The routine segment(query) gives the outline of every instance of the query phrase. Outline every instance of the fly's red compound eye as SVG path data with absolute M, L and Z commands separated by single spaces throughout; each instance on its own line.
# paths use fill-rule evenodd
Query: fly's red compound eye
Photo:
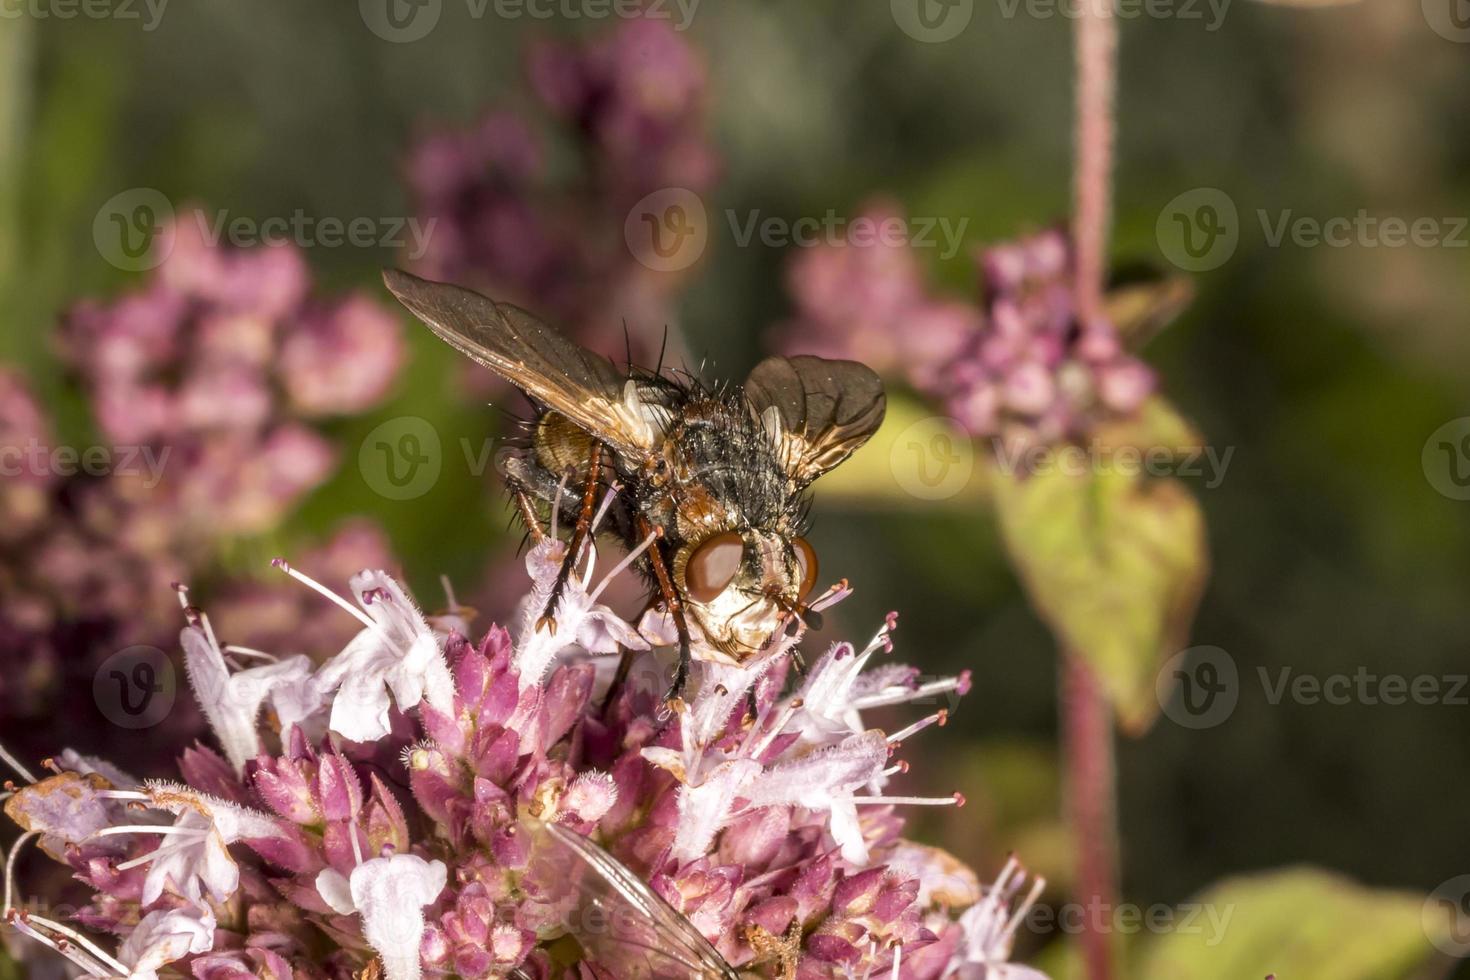
M 700 544 L 691 555 L 686 566 L 684 576 L 689 596 L 702 603 L 712 602 L 729 586 L 738 573 L 744 553 L 744 542 L 739 532 L 729 531 L 717 535 Z
M 819 570 L 819 566 L 817 556 L 813 547 L 805 538 L 798 537 L 793 540 L 793 546 L 798 563 L 800 574 L 800 584 L 798 598 L 805 598 L 815 586 Z

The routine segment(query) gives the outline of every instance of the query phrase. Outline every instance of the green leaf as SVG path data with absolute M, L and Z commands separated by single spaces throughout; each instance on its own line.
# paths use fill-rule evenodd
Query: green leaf
M 891 509 L 950 507 L 977 509 L 984 502 L 986 469 L 973 442 L 956 422 L 901 391 L 890 391 L 884 422 L 874 437 L 848 460 L 821 478 L 818 486 L 822 501 L 836 501 L 849 506 Z
M 1429 975 L 1428 964 L 1439 957 L 1433 941 L 1448 935 L 1448 913 L 1443 920 L 1418 894 L 1370 889 L 1332 872 L 1302 867 L 1228 879 L 1207 890 L 1190 905 L 1203 908 L 1195 929 L 1178 928 L 1148 942 L 1134 975 L 1143 980 L 1258 980 L 1272 974 L 1279 980 L 1395 980 Z
M 1183 647 L 1207 573 L 1208 561 L 1203 512 L 1189 490 L 1177 479 L 1145 476 L 1137 463 L 1152 449 L 1161 461 L 1198 442 L 1196 434 L 1160 399 L 1155 399 L 1133 420 L 1097 433 L 1092 457 L 1077 451 L 1031 473 L 1007 473 L 997 466 L 994 493 L 1002 536 L 1032 603 L 1066 651 L 1085 659 L 1098 675 L 1124 727 L 1134 733 L 1146 729 L 1156 715 L 1155 676 L 1160 661 Z M 1118 449 L 1138 450 L 1121 456 Z

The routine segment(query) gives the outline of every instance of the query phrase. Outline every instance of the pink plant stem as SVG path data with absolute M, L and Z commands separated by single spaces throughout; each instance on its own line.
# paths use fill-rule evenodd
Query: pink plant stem
M 1075 40 L 1076 80 L 1076 117 L 1073 236 L 1076 250 L 1076 295 L 1083 320 L 1094 317 L 1100 310 L 1107 269 L 1106 255 L 1111 222 L 1111 181 L 1115 127 L 1116 74 L 1118 34 L 1110 3 L 1100 0 L 1074 0 L 1080 5 Z
M 1080 942 L 1087 980 L 1110 980 L 1114 975 L 1113 919 L 1117 909 L 1117 857 L 1115 779 L 1112 712 L 1094 674 L 1082 658 L 1070 654 L 1063 657 L 1061 687 L 1063 738 L 1068 816 L 1073 832 L 1077 865 L 1074 897 L 1083 909 Z
M 1071 652 L 1064 654 L 1062 668 L 1062 722 L 1069 816 L 1075 840 L 1077 863 L 1076 896 L 1086 910 L 1080 943 L 1087 980 L 1113 980 L 1115 963 L 1112 918 L 1117 906 L 1117 836 L 1112 712 L 1094 674 L 1083 659 Z M 1075 290 L 1079 317 L 1086 322 L 1101 314 L 1107 270 L 1107 255 L 1111 218 L 1111 180 L 1113 165 L 1118 34 L 1110 3 L 1100 0 L 1075 0 L 1080 6 L 1075 38 L 1076 80 L 1076 117 L 1073 238 L 1076 251 Z

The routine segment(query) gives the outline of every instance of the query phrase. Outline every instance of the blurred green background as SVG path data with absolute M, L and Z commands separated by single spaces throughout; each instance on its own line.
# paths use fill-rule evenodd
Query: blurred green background
M 1169 266 L 1155 233 L 1162 208 L 1190 188 L 1219 187 L 1240 210 L 1239 248 L 1226 263 L 1196 276 L 1197 302 L 1146 351 L 1168 395 L 1216 447 L 1235 450 L 1219 486 L 1194 485 L 1208 517 L 1214 569 L 1191 641 L 1228 650 L 1242 676 L 1239 706 L 1222 725 L 1194 732 L 1167 719 L 1118 748 L 1124 893 L 1137 904 L 1178 901 L 1226 875 L 1305 862 L 1343 871 L 1368 884 L 1425 893 L 1470 868 L 1470 705 L 1271 704 L 1258 671 L 1452 677 L 1470 672 L 1470 504 L 1437 492 L 1420 459 L 1432 431 L 1470 411 L 1470 248 L 1271 245 L 1256 215 L 1448 217 L 1470 213 L 1470 46 L 1437 33 L 1417 1 L 1381 0 L 1310 10 L 1235 0 L 1221 21 L 1145 17 L 1123 23 L 1115 256 Z M 598 30 L 605 22 L 473 16 L 463 0 L 445 0 L 440 24 L 422 41 L 390 44 L 367 29 L 355 2 L 175 0 L 150 32 L 137 20 L 19 16 L 0 3 L 0 351 L 52 398 L 65 438 L 86 438 L 85 407 L 68 402 L 47 338 L 59 310 L 81 295 L 108 295 L 139 281 L 107 264 L 92 242 L 92 219 L 108 197 L 135 186 L 242 215 L 408 216 L 401 166 L 412 136 L 432 124 L 467 124 L 488 106 L 524 101 L 520 50 L 527 34 Z M 707 202 L 712 214 L 853 215 L 874 193 L 890 194 L 914 214 L 967 220 L 966 248 L 1050 223 L 1069 210 L 1071 20 L 979 0 L 966 30 L 946 43 L 921 43 L 899 29 L 886 2 L 702 0 L 688 34 L 708 58 L 713 133 L 725 176 Z M 849 577 L 859 590 L 841 616 L 846 633 L 865 636 L 889 608 L 901 610 L 899 655 L 934 672 L 973 668 L 976 687 L 946 728 L 928 733 L 912 760 L 934 788 L 965 790 L 973 805 L 921 826 L 987 870 L 1012 847 L 1038 869 L 1066 877 L 1055 768 L 1055 650 L 1017 588 L 982 502 L 860 498 L 817 492 L 815 539 L 827 573 Z M 348 451 L 337 477 L 269 540 L 244 544 L 229 560 L 248 570 L 351 512 L 382 522 L 420 595 L 436 596 L 439 573 L 469 582 L 512 543 L 495 480 L 451 468 L 426 497 L 399 503 L 374 494 L 353 464 L 357 442 L 381 420 L 408 413 L 429 418 L 449 446 L 495 433 L 498 416 L 463 393 L 453 356 L 422 330 L 410 332 L 413 359 L 385 409 L 337 426 Z M 720 220 L 679 312 L 691 349 L 734 377 L 762 356 L 770 326 L 789 315 L 782 250 L 737 246 Z M 392 251 L 346 247 L 307 250 L 321 286 L 373 289 Z M 967 250 L 944 262 L 928 250 L 931 277 L 961 295 L 973 289 Z

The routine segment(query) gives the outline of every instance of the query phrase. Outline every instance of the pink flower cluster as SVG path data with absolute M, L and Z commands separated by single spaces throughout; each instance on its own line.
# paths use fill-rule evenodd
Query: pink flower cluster
M 479 287 L 498 298 L 527 305 L 572 332 L 581 343 L 609 356 L 624 354 L 624 323 L 629 324 L 636 352 L 646 359 L 657 355 L 661 329 L 672 321 L 671 298 L 681 279 L 677 274 L 652 271 L 637 262 L 622 234 L 630 209 L 649 193 L 674 186 L 698 192 L 712 184 L 719 166 L 703 132 L 706 75 L 696 52 L 664 20 L 634 19 L 609 32 L 581 42 L 547 40 L 531 47 L 526 72 L 542 113 L 554 120 L 550 140 L 532 115 L 499 108 L 468 129 L 430 133 L 412 148 L 407 165 L 407 182 L 424 226 L 434 228 L 418 270 L 428 277 Z
M 337 448 L 319 427 L 327 417 L 363 412 L 384 400 L 404 358 L 400 324 L 388 310 L 362 294 L 326 302 L 309 296 L 309 275 L 299 250 L 285 245 L 238 251 L 210 243 L 201 216 L 183 212 L 156 243 L 167 256 L 141 287 L 109 302 L 83 300 L 68 311 L 57 334 L 59 351 L 89 407 L 98 439 L 94 446 L 60 445 L 41 408 L 18 375 L 0 370 L 0 463 L 6 467 L 0 497 L 0 696 L 16 714 L 44 712 L 61 657 L 82 650 L 160 642 L 172 630 L 172 581 L 207 576 L 223 542 L 273 530 L 304 496 L 326 480 L 337 463 Z M 358 550 L 352 567 L 386 561 L 381 545 Z M 92 661 L 79 657 L 73 667 L 87 672 Z
M 979 304 L 932 297 L 917 256 L 908 245 L 881 241 L 870 246 L 840 245 L 802 251 L 789 267 L 789 287 L 797 309 L 797 320 L 781 329 L 781 343 L 793 351 L 859 359 L 883 373 L 898 376 L 943 405 L 945 411 L 977 438 L 999 440 L 1012 449 L 1083 438 L 1100 419 L 1135 412 L 1155 387 L 1152 371 L 1124 349 L 1114 325 L 1105 318 L 1083 323 L 1073 302 L 1071 245 L 1063 231 L 1050 230 L 1012 242 L 994 245 L 978 253 L 982 298 Z M 867 216 L 878 222 L 902 217 L 890 204 L 871 207 Z
M 154 513 L 166 511 L 175 538 L 259 533 L 272 528 L 302 495 L 325 480 L 335 462 L 335 449 L 310 423 L 324 417 L 362 412 L 383 400 L 403 358 L 398 319 L 362 294 L 327 303 L 309 297 L 309 274 L 300 251 L 283 243 L 245 251 L 211 245 L 199 215 L 185 214 L 162 234 L 167 257 L 145 288 L 106 304 L 83 300 L 71 310 L 58 336 L 63 357 L 76 371 L 92 401 L 100 431 L 116 444 L 156 444 L 171 449 L 164 480 L 145 494 L 119 487 L 117 522 L 147 521 Z
M 66 863 L 95 894 L 73 923 L 6 908 L 14 928 L 98 976 L 153 978 L 164 963 L 202 979 L 344 977 L 375 966 L 389 980 L 424 977 L 685 977 L 708 965 L 785 978 L 1041 978 L 1007 961 L 1017 924 L 1039 891 L 1011 864 L 990 888 L 943 851 L 902 840 L 897 806 L 960 803 L 891 795 L 886 788 L 906 768 L 893 753 L 947 713 L 942 708 L 893 733 L 868 726 L 863 713 L 886 706 L 951 700 L 968 690 L 968 676 L 924 680 L 911 666 L 872 663 L 892 650 L 893 615 L 864 648 L 835 644 L 799 681 L 788 682 L 788 654 L 801 636 L 782 637 L 758 663 L 739 668 L 699 661 L 688 701 L 672 712 L 664 705 L 668 622 L 655 611 L 634 627 L 600 604 L 589 554 L 550 630 L 536 630 L 539 597 L 565 555 L 565 543 L 546 537 L 527 556 L 532 582 L 518 636 L 492 626 L 479 643 L 466 641 L 462 617 L 425 617 L 391 577 L 370 570 L 351 577 L 352 602 L 278 562 L 357 621 L 357 635 L 319 666 L 301 655 L 279 658 L 220 642 L 209 619 L 188 605 L 181 641 L 191 684 L 222 751 L 195 745 L 180 758 L 183 782 L 137 781 L 109 764 L 67 753 L 47 763 L 56 774 L 16 790 L 5 811 L 49 855 Z M 631 668 L 621 678 L 605 651 L 632 650 Z

